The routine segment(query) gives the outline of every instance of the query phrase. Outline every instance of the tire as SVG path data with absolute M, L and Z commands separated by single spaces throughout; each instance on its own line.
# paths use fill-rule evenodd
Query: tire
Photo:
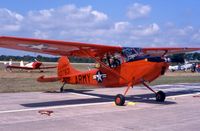
M 165 93 L 162 91 L 158 91 L 156 94 L 156 101 L 160 102 L 164 102 L 166 97 Z
M 117 96 L 116 94 L 115 100 L 115 104 L 118 106 L 123 106 L 125 102 L 125 98 L 122 94 L 118 94 Z

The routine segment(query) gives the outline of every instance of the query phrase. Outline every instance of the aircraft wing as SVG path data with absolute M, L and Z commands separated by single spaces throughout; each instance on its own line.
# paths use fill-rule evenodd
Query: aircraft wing
M 182 48 L 177 48 L 171 47 L 173 48 L 142 48 L 142 52 L 145 54 L 148 54 L 152 56 L 157 56 L 170 55 L 174 54 L 183 53 L 189 52 L 196 51 L 200 50 L 200 48 L 186 48 L 188 47 Z
M 86 57 L 91 56 L 93 57 L 102 56 L 107 52 L 114 52 L 119 51 L 119 53 L 122 49 L 122 47 L 108 46 L 103 45 L 91 44 L 75 42 L 70 42 L 51 40 L 44 40 L 38 39 L 24 38 L 12 37 L 0 36 L 0 47 L 5 48 L 20 50 L 34 52 L 46 54 L 62 56 L 77 56 Z
M 48 69 L 57 68 L 57 66 L 43 66 L 39 68 L 28 67 L 24 66 L 25 67 L 11 65 L 9 65 L 5 67 L 12 69 L 20 69 L 31 70 L 44 69 Z
M 30 70 L 34 68 L 30 67 L 27 67 L 23 66 L 25 67 L 11 65 L 7 65 L 9 66 L 6 66 L 6 68 L 15 69 L 23 69 Z
M 117 52 L 119 53 L 123 53 L 123 50 L 128 48 L 131 49 L 136 50 L 140 53 L 153 56 L 161 56 L 173 54 L 188 52 L 200 50 L 200 48 L 139 48 L 127 47 L 113 46 L 96 44 L 92 44 L 76 42 L 70 42 L 54 40 L 48 40 L 38 39 L 26 38 L 12 37 L 4 36 L 0 36 L 0 47 L 5 48 L 20 50 L 34 52 L 46 54 L 62 56 L 70 56 L 91 57 L 97 57 L 101 58 L 103 57 L 105 53 L 113 53 Z

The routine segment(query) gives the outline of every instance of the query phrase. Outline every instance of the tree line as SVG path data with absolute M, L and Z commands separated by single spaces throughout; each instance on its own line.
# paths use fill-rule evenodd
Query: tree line
M 12 61 L 26 61 L 31 62 L 29 61 L 34 61 L 35 59 L 42 62 L 57 62 L 59 58 L 60 57 L 51 57 L 43 56 L 39 55 L 35 57 L 33 56 L 27 55 L 23 56 L 19 56 L 1 55 L 0 57 L 0 61 L 8 61 L 12 59 Z M 75 63 L 93 63 L 94 61 L 93 59 L 87 58 L 73 57 L 69 57 L 70 62 Z
M 194 53 L 183 53 L 171 55 L 168 57 L 170 58 L 172 63 L 184 63 L 186 59 L 186 61 L 188 61 L 195 60 L 200 61 L 200 53 L 196 52 Z
M 28 55 L 22 56 L 13 56 L 1 55 L 0 57 L 0 61 L 9 61 L 11 59 L 14 61 L 22 61 L 20 60 L 27 61 L 34 61 L 35 59 L 42 62 L 57 62 L 59 58 L 60 57 L 51 57 L 43 56 L 39 55 L 35 57 L 33 56 Z M 184 63 L 186 59 L 187 61 L 190 60 L 199 60 L 200 62 L 200 53 L 196 52 L 194 53 L 185 53 L 170 55 L 169 57 L 171 60 L 171 62 L 178 63 Z M 95 61 L 93 59 L 89 58 L 71 57 L 69 57 L 70 62 L 75 63 L 94 63 Z

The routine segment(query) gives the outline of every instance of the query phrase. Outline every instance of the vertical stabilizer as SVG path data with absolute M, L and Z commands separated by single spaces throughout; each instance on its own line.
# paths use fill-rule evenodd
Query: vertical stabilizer
M 22 61 L 20 61 L 20 67 L 24 67 L 24 62 Z
M 12 64 L 12 59 L 10 59 L 9 64 L 10 67 Z
M 63 77 L 64 76 L 71 75 L 81 72 L 72 67 L 68 58 L 66 57 L 68 56 L 62 56 L 58 61 L 58 68 L 57 66 L 58 73 L 58 77 Z

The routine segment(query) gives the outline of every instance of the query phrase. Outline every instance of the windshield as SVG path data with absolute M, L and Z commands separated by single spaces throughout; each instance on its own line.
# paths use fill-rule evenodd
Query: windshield
M 137 57 L 137 55 L 138 57 L 141 51 L 141 48 L 123 48 L 122 51 L 122 53 L 124 57 L 127 62 L 132 61 L 134 61 Z

